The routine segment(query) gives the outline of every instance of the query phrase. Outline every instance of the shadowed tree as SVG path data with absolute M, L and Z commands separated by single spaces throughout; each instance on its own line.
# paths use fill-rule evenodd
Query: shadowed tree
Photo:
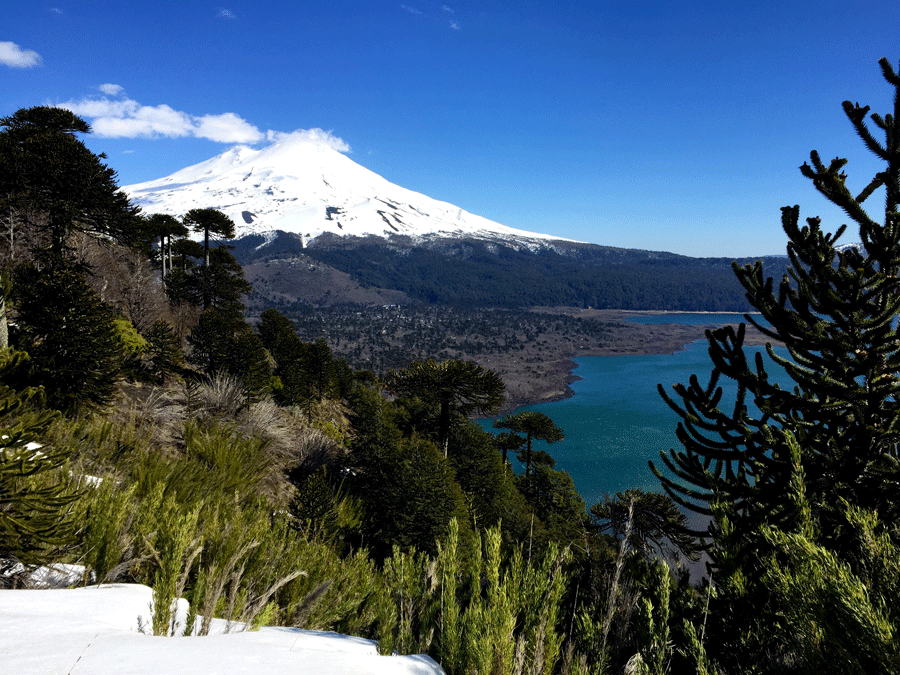
M 0 450 L 0 583 L 9 578 L 7 574 L 16 564 L 35 565 L 53 562 L 62 547 L 75 542 L 76 525 L 68 508 L 77 495 L 68 489 L 67 482 L 57 478 L 39 485 L 27 484 L 30 478 L 61 468 L 69 459 L 69 452 L 64 449 L 35 446 L 33 441 L 43 435 L 58 414 L 49 411 L 29 412 L 29 400 L 42 395 L 39 388 L 29 387 L 17 392 L 4 384 L 0 384 L 0 436 L 2 443 Z M 27 367 L 28 356 L 21 352 L 3 350 L 0 354 L 0 380 L 19 379 L 13 372 Z
M 493 424 L 494 428 L 501 429 L 508 429 L 514 432 L 525 436 L 526 444 L 524 457 L 526 466 L 526 478 L 530 475 L 533 461 L 532 450 L 533 439 L 544 441 L 550 444 L 564 440 L 564 431 L 554 424 L 551 418 L 544 414 L 534 411 L 521 411 L 497 420 Z
M 138 208 L 131 205 L 126 195 L 118 190 L 115 172 L 100 161 L 106 156 L 93 154 L 75 137 L 75 133 L 90 133 L 90 125 L 66 109 L 40 106 L 19 110 L 11 116 L 0 118 L 0 202 L 8 230 L 10 259 L 16 260 L 16 239 L 24 240 L 33 255 L 39 251 L 50 252 L 44 259 L 56 258 L 59 262 L 70 253 L 67 242 L 71 234 L 80 233 L 111 238 L 124 245 L 140 248 L 146 245 L 146 234 Z M 5 304 L 0 304 L 0 324 L 5 320 Z
M 113 310 L 98 298 L 87 282 L 84 268 L 48 253 L 35 261 L 20 265 L 16 270 L 12 298 L 17 314 L 17 329 L 11 338 L 16 347 L 27 352 L 31 358 L 31 384 L 44 386 L 48 403 L 57 409 L 73 412 L 81 408 L 103 406 L 113 397 L 115 383 L 120 376 L 124 354 L 122 342 L 114 323 L 115 317 Z
M 229 239 L 235 237 L 235 227 L 233 221 L 223 213 L 215 209 L 207 208 L 203 209 L 192 209 L 185 214 L 182 224 L 204 235 L 203 248 L 203 269 L 196 273 L 200 281 L 202 306 L 205 311 L 215 304 L 213 298 L 217 291 L 221 290 L 222 282 L 227 280 L 222 276 L 232 277 L 236 275 L 234 258 L 221 247 L 217 250 L 218 256 L 210 250 L 210 237 Z M 229 272 L 224 270 L 230 268 Z
M 215 209 L 206 208 L 204 209 L 192 209 L 186 213 L 183 219 L 183 224 L 196 232 L 204 234 L 204 266 L 208 267 L 210 263 L 210 236 L 217 236 L 228 240 L 235 236 L 235 229 L 234 222 L 222 212 Z
M 497 448 L 502 454 L 504 466 L 509 464 L 508 457 L 509 452 L 519 453 L 526 442 L 526 438 L 510 431 L 511 432 L 503 432 L 494 436 L 494 442 Z
M 639 551 L 648 557 L 669 552 L 667 542 L 691 559 L 696 559 L 699 554 L 696 538 L 686 533 L 686 518 L 668 495 L 648 492 L 638 489 L 630 489 L 612 496 L 607 495 L 590 509 L 590 513 L 599 532 L 612 534 L 617 540 L 630 533 L 626 547 L 630 550 Z
M 131 205 L 126 195 L 117 188 L 115 171 L 101 162 L 105 155 L 92 153 L 75 137 L 76 133 L 91 133 L 90 125 L 69 111 L 59 108 L 40 106 L 20 110 L 8 117 L 0 118 L 0 196 L 11 223 L 16 220 L 19 230 L 31 231 L 27 235 L 35 245 L 49 248 L 57 256 L 65 254 L 67 236 L 73 231 L 108 236 L 125 245 L 142 245 L 145 235 L 138 208 Z
M 187 236 L 189 229 L 176 218 L 168 214 L 153 214 L 147 218 L 148 229 L 159 241 L 159 250 L 162 275 L 164 279 L 172 269 L 172 237 L 181 238 Z
M 198 323 L 187 338 L 191 349 L 186 361 L 199 367 L 208 375 L 225 373 L 239 377 L 250 395 L 257 395 L 269 388 L 270 378 L 268 356 L 259 337 L 240 315 L 221 311 L 211 307 L 200 315 Z
M 451 360 L 440 362 L 430 359 L 412 363 L 407 368 L 389 372 L 385 379 L 387 388 L 396 395 L 414 397 L 438 409 L 437 443 L 447 457 L 449 432 L 454 419 L 464 419 L 475 413 L 487 415 L 497 411 L 504 402 L 505 385 L 497 374 L 471 361 Z

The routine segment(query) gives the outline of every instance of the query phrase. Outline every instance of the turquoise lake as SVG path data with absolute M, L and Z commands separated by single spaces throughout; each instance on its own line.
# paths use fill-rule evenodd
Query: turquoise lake
M 534 448 L 549 452 L 557 462 L 556 468 L 568 472 L 589 507 L 605 495 L 631 488 L 658 491 L 660 484 L 648 467 L 648 459 L 660 466 L 660 452 L 681 447 L 676 436 L 678 418 L 657 392 L 657 384 L 662 384 L 670 394 L 674 383 L 687 383 L 692 374 L 697 374 L 703 384 L 707 383 L 711 367 L 707 343 L 701 340 L 672 355 L 615 356 L 578 358 L 574 374 L 582 378 L 571 385 L 574 395 L 562 401 L 522 407 L 518 410 L 535 410 L 548 415 L 565 433 L 565 440 L 551 445 L 536 441 Z M 723 320 L 717 315 L 675 315 L 680 322 L 693 320 L 697 323 L 719 323 Z M 767 369 L 775 380 L 785 382 L 786 374 L 767 359 Z M 493 431 L 492 420 L 480 420 L 485 429 Z M 513 460 L 515 471 L 521 472 L 520 464 Z M 735 315 L 728 315 L 726 322 L 735 321 Z

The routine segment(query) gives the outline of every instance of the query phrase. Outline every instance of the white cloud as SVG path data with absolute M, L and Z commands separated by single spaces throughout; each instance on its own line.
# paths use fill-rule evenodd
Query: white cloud
M 234 113 L 224 113 L 219 115 L 205 115 L 194 119 L 195 129 L 194 135 L 221 143 L 255 143 L 264 139 L 264 134 L 256 127 Z
M 289 139 L 293 139 L 316 145 L 323 145 L 343 153 L 349 153 L 351 150 L 350 146 L 342 139 L 334 135 L 332 131 L 328 131 L 318 128 L 303 130 L 298 130 L 291 132 L 268 131 L 266 135 L 267 140 L 274 143 Z
M 226 144 L 255 144 L 263 141 L 276 142 L 291 138 L 318 145 L 324 145 L 340 152 L 347 153 L 352 150 L 346 142 L 329 131 L 317 128 L 284 132 L 270 130 L 264 133 L 251 123 L 232 112 L 196 116 L 183 111 L 178 111 L 167 105 L 148 106 L 126 97 L 112 99 L 105 96 L 98 98 L 89 98 L 58 104 L 58 106 L 67 109 L 88 120 L 97 136 L 111 138 L 172 138 L 195 137 Z M 120 85 L 104 84 L 98 88 L 109 96 L 125 91 Z
M 446 4 L 442 6 L 442 10 L 449 13 L 454 13 L 454 10 Z
M 42 62 L 41 56 L 35 51 L 23 49 L 18 45 L 12 42 L 6 41 L 0 43 L 0 64 L 6 65 L 10 67 L 25 68 L 36 66 Z
M 455 21 L 450 21 L 450 25 L 451 29 L 458 30 L 460 30 L 459 22 Z
M 173 138 L 193 136 L 223 143 L 258 143 L 266 137 L 259 129 L 234 113 L 196 116 L 182 111 L 178 111 L 167 105 L 147 106 L 127 98 L 114 100 L 104 97 L 97 99 L 90 98 L 58 104 L 80 116 L 88 119 L 97 136 L 113 138 L 149 138 L 166 137 Z M 103 85 L 114 88 L 119 85 Z
M 403 9 L 412 14 L 417 15 L 422 15 L 422 11 L 418 10 L 419 9 L 403 4 L 405 5 L 401 5 L 401 9 Z
M 53 13 L 59 14 L 63 14 L 63 12 L 60 8 L 54 7 L 49 10 Z
M 220 9 L 217 15 L 218 18 L 231 19 L 235 19 L 237 18 L 235 14 L 231 9 Z

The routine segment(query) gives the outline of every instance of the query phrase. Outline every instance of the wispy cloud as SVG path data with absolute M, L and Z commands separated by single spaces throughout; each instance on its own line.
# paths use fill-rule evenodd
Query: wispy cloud
M 237 17 L 233 10 L 223 8 L 218 11 L 217 16 L 218 18 L 231 19 L 236 19 Z
M 450 6 L 445 4 L 441 5 L 438 11 L 434 5 L 429 7 L 427 14 L 416 7 L 402 3 L 399 8 L 413 15 L 427 17 L 430 21 L 443 23 L 444 17 L 448 14 L 455 14 L 455 10 Z M 454 30 L 460 30 L 460 25 L 458 21 L 454 19 L 449 19 L 449 27 Z
M 59 14 L 63 14 L 63 13 L 62 9 L 55 7 L 49 9 L 53 13 Z
M 331 132 L 316 128 L 291 132 L 270 131 L 264 132 L 235 113 L 229 112 L 218 114 L 193 115 L 164 104 L 153 106 L 144 105 L 130 98 L 123 96 L 114 97 L 124 92 L 124 88 L 116 84 L 103 84 L 98 88 L 107 96 L 69 101 L 58 105 L 88 120 L 97 136 L 111 138 L 172 138 L 195 137 L 226 144 L 256 144 L 264 141 L 275 142 L 291 139 L 329 147 L 341 152 L 350 152 L 350 146 Z
M 27 68 L 36 66 L 41 64 L 42 60 L 41 56 L 35 51 L 24 49 L 12 42 L 5 41 L 0 43 L 0 64 L 16 68 Z
M 347 153 L 351 152 L 350 146 L 342 139 L 334 135 L 332 131 L 328 131 L 318 128 L 303 130 L 298 130 L 291 132 L 286 132 L 268 131 L 266 135 L 267 140 L 271 142 L 280 142 L 286 140 L 295 140 L 316 145 L 323 145 L 343 153 Z
M 265 134 L 256 127 L 234 113 L 195 116 L 185 112 L 176 110 L 167 105 L 148 106 L 126 97 L 112 99 L 105 96 L 100 98 L 86 98 L 65 102 L 58 105 L 88 119 L 96 135 L 111 138 L 198 137 L 222 143 L 256 143 L 265 139 Z M 122 93 L 123 87 L 113 84 L 105 84 L 100 87 L 101 91 L 110 96 Z

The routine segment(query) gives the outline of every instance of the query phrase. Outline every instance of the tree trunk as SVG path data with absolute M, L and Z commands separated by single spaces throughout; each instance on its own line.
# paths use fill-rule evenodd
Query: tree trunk
M 4 350 L 8 348 L 9 344 L 8 339 L 8 324 L 5 297 L 0 293 L 0 350 Z

